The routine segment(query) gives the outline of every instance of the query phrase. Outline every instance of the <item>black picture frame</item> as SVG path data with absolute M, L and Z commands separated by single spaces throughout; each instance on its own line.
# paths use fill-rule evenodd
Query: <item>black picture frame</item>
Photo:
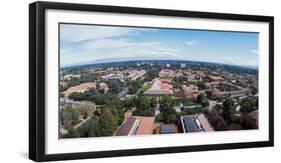
M 274 113 L 273 109 L 274 105 L 274 47 L 274 18 L 270 16 L 244 15 L 236 14 L 228 14 L 204 12 L 184 11 L 160 9 L 111 6 L 65 3 L 45 2 L 35 2 L 29 5 L 29 159 L 36 161 L 52 161 L 59 160 L 82 159 L 90 158 L 113 157 L 121 156 L 144 155 L 151 154 L 172 153 L 198 151 L 230 149 L 244 148 L 263 147 L 274 146 Z M 116 13 L 131 14 L 154 15 L 180 17 L 204 18 L 211 19 L 234 20 L 246 21 L 265 22 L 269 23 L 269 83 L 269 107 L 269 140 L 260 142 L 234 143 L 225 144 L 205 145 L 188 146 L 142 149 L 107 151 L 75 153 L 55 154 L 46 154 L 45 151 L 46 144 L 45 143 L 45 88 L 45 35 L 45 11 L 48 9 L 76 11 L 88 11 Z

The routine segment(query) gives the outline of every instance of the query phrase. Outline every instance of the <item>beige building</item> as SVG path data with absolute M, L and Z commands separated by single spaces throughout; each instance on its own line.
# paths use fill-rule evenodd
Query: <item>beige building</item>
M 225 79 L 219 76 L 210 76 L 211 81 L 223 81 Z
M 199 94 L 200 93 L 197 86 L 192 84 L 187 86 L 188 85 L 183 84 L 182 87 L 184 93 L 186 98 L 197 98 L 197 97 Z
M 175 76 L 175 72 L 173 70 L 167 69 L 161 69 L 161 71 L 159 73 L 159 77 L 162 78 L 173 78 Z
M 155 78 L 153 81 L 153 82 L 151 86 L 148 90 L 144 92 L 144 95 L 158 96 L 163 95 L 173 95 L 173 88 L 169 80 L 160 80 L 159 78 Z
M 68 96 L 72 93 L 75 92 L 84 92 L 92 88 L 96 88 L 96 83 L 90 82 L 86 82 L 88 83 L 83 83 L 79 85 L 71 87 L 65 91 L 61 93 L 65 94 L 63 95 L 67 97 Z
M 108 92 L 109 88 L 107 84 L 103 82 L 101 83 L 99 83 L 99 88 L 100 90 L 104 90 L 104 93 Z

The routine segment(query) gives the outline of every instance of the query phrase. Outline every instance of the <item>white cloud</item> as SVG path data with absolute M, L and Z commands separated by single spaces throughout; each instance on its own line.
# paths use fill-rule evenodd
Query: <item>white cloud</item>
M 251 49 L 250 52 L 256 54 L 258 54 L 258 51 L 254 49 Z
M 174 49 L 169 50 L 167 49 L 160 49 L 158 50 L 152 51 L 151 53 L 152 55 L 156 55 L 158 57 L 173 57 L 177 58 L 181 56 L 177 54 Z
M 257 66 L 258 64 L 258 60 L 254 59 L 250 60 L 248 60 L 246 64 L 246 65 L 253 66 Z
M 136 44 L 136 46 L 151 46 L 160 45 L 161 43 L 162 42 L 158 42 L 154 41 L 155 42 L 144 42 Z
M 233 58 L 229 57 L 225 57 L 223 58 L 227 61 L 233 62 Z
M 60 27 L 60 31 L 61 35 L 60 36 L 61 40 L 65 43 L 77 42 L 81 41 L 99 39 L 109 38 L 113 37 L 126 36 L 136 35 L 144 31 L 157 31 L 156 29 L 142 28 L 143 29 L 137 28 L 129 28 L 125 27 L 119 28 L 121 27 L 104 26 L 84 25 L 78 25 L 62 24 Z
M 79 47 L 88 51 L 109 50 L 112 49 L 117 50 L 122 50 L 121 48 L 131 47 L 135 49 L 134 50 L 138 51 L 138 50 L 143 48 L 146 49 L 156 48 L 160 48 L 162 43 L 160 42 L 153 42 L 155 41 L 147 42 L 134 42 L 134 40 L 131 40 L 126 38 L 122 38 L 118 39 L 114 38 L 115 39 L 100 39 L 92 40 L 84 43 Z M 116 49 L 119 48 L 121 49 Z
M 127 38 L 119 37 L 117 38 L 105 38 L 86 41 L 72 44 L 74 46 L 67 46 L 61 50 L 61 54 L 63 57 L 62 65 L 68 64 L 90 61 L 98 59 L 109 58 L 134 58 L 132 57 L 140 58 L 144 57 L 145 58 L 157 57 L 162 58 L 171 58 L 176 59 L 181 57 L 176 49 L 170 48 L 162 48 L 165 47 L 162 42 L 153 41 L 143 42 L 137 42 Z
M 121 50 L 116 51 L 115 56 L 130 57 L 161 57 L 166 58 L 164 57 L 174 58 L 178 58 L 181 56 L 177 53 L 179 52 L 175 49 L 161 48 L 161 46 L 155 46 L 152 44 L 147 44 L 147 46 L 130 46 L 125 48 L 119 49 Z
M 90 41 L 86 43 L 83 45 L 81 46 L 84 48 L 88 50 L 94 50 L 105 49 L 120 48 L 128 46 L 129 46 L 133 45 L 130 43 L 125 39 L 97 39 L 99 40 Z
M 231 57 L 222 57 L 222 59 L 219 59 L 219 58 L 213 62 L 219 62 L 226 64 L 234 64 L 235 62 L 233 58 Z M 221 60 L 222 61 L 220 61 L 220 60 Z
M 192 41 L 186 41 L 185 44 L 190 46 L 191 45 L 195 45 L 199 44 L 199 42 L 195 40 L 190 40 Z

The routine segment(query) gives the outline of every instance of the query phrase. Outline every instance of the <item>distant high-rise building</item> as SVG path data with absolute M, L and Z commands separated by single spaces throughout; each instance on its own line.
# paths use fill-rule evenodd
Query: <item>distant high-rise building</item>
M 169 62 L 168 64 L 167 62 L 166 67 L 169 68 L 170 66 Z
M 180 64 L 181 68 L 185 68 L 186 66 L 186 64 L 184 63 L 182 63 Z

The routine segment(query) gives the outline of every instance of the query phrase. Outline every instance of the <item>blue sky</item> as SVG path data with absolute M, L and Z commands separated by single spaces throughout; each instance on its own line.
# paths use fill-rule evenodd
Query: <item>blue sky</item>
M 62 24 L 60 26 L 60 61 L 61 66 L 71 65 L 98 60 L 107 59 L 107 60 L 119 58 L 132 60 L 141 58 L 148 59 L 168 59 L 185 60 L 204 61 L 237 65 L 258 66 L 258 33 L 228 32 L 193 30 L 164 29 L 156 28 L 140 28 L 118 27 L 106 26 L 84 25 Z

